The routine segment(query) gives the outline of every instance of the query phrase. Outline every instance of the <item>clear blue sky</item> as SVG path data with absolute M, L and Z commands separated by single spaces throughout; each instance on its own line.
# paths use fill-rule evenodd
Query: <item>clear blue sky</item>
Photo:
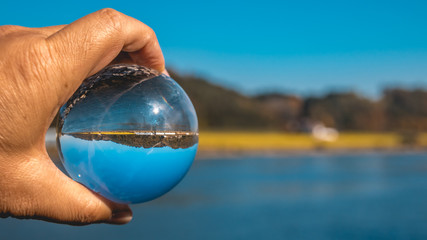
M 228 0 L 206 1 L 77 1 L 48 2 L 34 1 L 3 1 L 1 5 L 0 24 L 12 24 L 35 27 L 69 23 L 89 13 L 105 7 L 111 7 L 140 20 L 152 27 L 156 31 L 168 64 L 181 72 L 201 74 L 208 77 L 213 81 L 249 94 L 265 91 L 281 91 L 297 94 L 320 94 L 332 90 L 354 90 L 369 96 L 377 97 L 383 87 L 393 85 L 412 87 L 427 86 L 427 1 L 319 1 L 315 0 L 303 1 L 236 1 Z

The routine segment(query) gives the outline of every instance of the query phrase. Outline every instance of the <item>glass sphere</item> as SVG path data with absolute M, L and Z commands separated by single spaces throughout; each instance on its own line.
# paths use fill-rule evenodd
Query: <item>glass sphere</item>
M 154 70 L 136 65 L 120 64 L 107 67 L 95 75 L 85 80 L 80 87 L 61 109 L 57 129 L 57 143 L 63 165 L 71 177 L 92 190 L 113 201 L 123 203 L 138 203 L 148 201 L 160 196 L 172 189 L 184 176 L 189 169 L 194 159 L 198 144 L 198 124 L 195 110 L 190 100 L 182 88 L 171 78 Z

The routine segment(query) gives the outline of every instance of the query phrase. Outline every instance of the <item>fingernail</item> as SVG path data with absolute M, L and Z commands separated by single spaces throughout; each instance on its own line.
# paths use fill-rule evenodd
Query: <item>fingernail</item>
M 113 213 L 111 218 L 108 222 L 108 223 L 113 224 L 125 224 L 131 221 L 132 219 L 132 212 L 128 211 L 120 211 L 122 212 L 117 212 Z

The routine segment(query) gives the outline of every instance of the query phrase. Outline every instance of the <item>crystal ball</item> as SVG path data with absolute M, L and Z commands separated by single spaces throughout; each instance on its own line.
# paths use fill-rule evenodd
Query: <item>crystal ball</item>
M 198 124 L 195 110 L 189 98 L 181 87 L 171 78 L 154 70 L 142 66 L 126 64 L 107 66 L 98 73 L 86 79 L 79 88 L 60 110 L 57 128 L 57 145 L 64 168 L 73 179 L 110 200 L 121 203 L 139 203 L 151 200 L 160 196 L 172 189 L 182 179 L 189 169 L 195 157 L 198 145 Z

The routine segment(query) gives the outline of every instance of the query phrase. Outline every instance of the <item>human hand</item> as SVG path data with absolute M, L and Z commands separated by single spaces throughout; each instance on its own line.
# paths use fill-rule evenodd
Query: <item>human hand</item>
M 76 225 L 100 222 L 123 224 L 131 221 L 132 215 L 129 206 L 112 202 L 97 195 L 65 175 L 53 164 L 47 153 L 45 146 L 45 138 L 46 132 L 57 111 L 74 92 L 85 78 L 96 73 L 111 62 L 131 62 L 164 71 L 164 59 L 155 34 L 149 27 L 137 20 L 111 9 L 103 9 L 82 18 L 68 25 L 39 28 L 27 28 L 16 26 L 0 26 L 0 33 L 0 199 L 0 216 L 4 217 L 31 218 Z

